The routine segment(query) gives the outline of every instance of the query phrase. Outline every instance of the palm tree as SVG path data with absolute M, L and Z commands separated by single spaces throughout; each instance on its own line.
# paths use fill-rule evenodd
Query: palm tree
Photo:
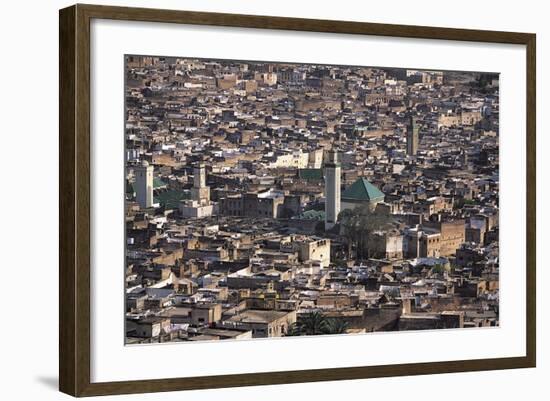
M 286 332 L 285 336 L 300 336 L 301 334 L 300 328 L 298 327 L 297 323 L 292 323 L 289 327 L 287 332 Z
M 347 322 L 342 319 L 325 317 L 321 312 L 315 311 L 316 312 L 311 312 L 301 316 L 298 321 L 290 326 L 286 336 L 322 335 L 323 334 L 344 334 L 347 330 L 349 326 L 348 322 Z
M 298 323 L 299 328 L 302 335 L 314 335 L 323 334 L 326 327 L 327 323 L 326 319 L 321 312 L 316 311 L 307 314 L 301 317 Z
M 342 319 L 336 318 L 329 318 L 331 319 L 327 319 L 327 322 L 325 330 L 325 334 L 342 334 L 346 333 L 346 332 L 349 327 L 349 326 L 348 322 Z
M 301 316 L 297 322 L 292 324 L 289 328 L 287 335 L 288 336 L 315 335 L 324 334 L 327 328 L 327 320 L 322 313 L 315 311 L 316 312 L 311 312 Z

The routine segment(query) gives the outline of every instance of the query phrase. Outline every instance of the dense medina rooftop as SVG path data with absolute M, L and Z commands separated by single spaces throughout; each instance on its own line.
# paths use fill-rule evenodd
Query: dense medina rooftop
M 498 256 L 499 210 L 499 95 L 498 76 L 489 74 L 337 66 L 303 65 L 130 56 L 126 60 L 125 178 L 126 182 L 126 342 L 131 343 L 240 340 L 253 338 L 495 326 L 499 325 L 499 260 Z

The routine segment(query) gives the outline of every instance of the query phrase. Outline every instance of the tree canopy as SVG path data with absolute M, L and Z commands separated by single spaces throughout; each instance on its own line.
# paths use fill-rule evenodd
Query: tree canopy
M 298 321 L 290 326 L 287 336 L 319 335 L 324 334 L 344 334 L 348 328 L 348 323 L 342 319 L 325 317 L 321 312 L 315 311 L 303 315 L 299 317 Z
M 353 250 L 355 248 L 357 259 L 365 259 L 370 257 L 369 238 L 374 232 L 388 230 L 391 226 L 392 220 L 389 215 L 373 212 L 369 205 L 363 205 L 352 209 L 344 209 L 339 215 L 338 219 L 343 230 L 343 233 L 348 242 L 348 256 L 351 260 Z

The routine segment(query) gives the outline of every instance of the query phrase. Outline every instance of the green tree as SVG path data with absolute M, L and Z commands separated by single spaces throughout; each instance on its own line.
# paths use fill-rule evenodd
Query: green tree
M 325 329 L 325 333 L 328 334 L 345 334 L 349 326 L 348 322 L 342 319 L 334 318 L 329 318 L 331 319 L 327 319 L 327 321 Z
M 322 313 L 315 311 L 300 316 L 297 322 L 291 325 L 287 334 L 289 336 L 314 335 L 325 334 L 327 327 L 327 320 Z
M 285 336 L 300 336 L 301 334 L 300 327 L 296 324 L 298 323 L 292 323 L 289 327 L 287 332 L 286 332 Z
M 339 215 L 339 220 L 343 230 L 344 236 L 348 243 L 348 257 L 352 259 L 352 250 L 355 245 L 356 254 L 358 259 L 370 258 L 369 238 L 374 232 L 388 230 L 391 226 L 392 221 L 391 217 L 385 214 L 373 212 L 369 205 L 363 205 L 352 209 L 345 209 Z
M 342 319 L 336 318 L 328 318 L 318 311 L 305 314 L 299 317 L 298 321 L 290 326 L 286 336 L 322 335 L 325 334 L 342 334 L 346 332 L 349 326 L 347 322 Z
M 430 273 L 433 275 L 439 275 L 443 274 L 450 269 L 447 266 L 443 264 L 437 263 L 431 268 Z
M 338 219 L 343 229 L 343 234 L 346 239 L 348 251 L 348 259 L 353 259 L 353 245 L 355 242 L 357 235 L 358 229 L 357 224 L 356 226 L 357 221 L 354 217 L 354 212 L 350 209 L 345 209 L 339 213 Z
M 298 323 L 302 335 L 312 335 L 323 334 L 326 329 L 327 321 L 321 312 L 313 312 L 305 315 L 301 317 Z

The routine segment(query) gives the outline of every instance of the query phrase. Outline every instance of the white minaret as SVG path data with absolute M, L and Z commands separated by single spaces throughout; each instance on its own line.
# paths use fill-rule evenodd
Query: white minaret
M 200 204 L 206 204 L 210 203 L 210 188 L 206 186 L 206 177 L 205 166 L 202 162 L 194 168 L 194 179 L 193 188 L 191 189 L 192 199 Z
M 141 165 L 134 168 L 135 176 L 135 185 L 136 199 L 139 204 L 141 208 L 149 208 L 153 206 L 153 167 L 148 162 L 144 160 Z
M 325 229 L 327 230 L 332 228 L 336 223 L 340 211 L 341 193 L 341 168 L 338 159 L 338 154 L 334 151 L 330 151 L 328 155 L 328 160 L 325 164 Z

